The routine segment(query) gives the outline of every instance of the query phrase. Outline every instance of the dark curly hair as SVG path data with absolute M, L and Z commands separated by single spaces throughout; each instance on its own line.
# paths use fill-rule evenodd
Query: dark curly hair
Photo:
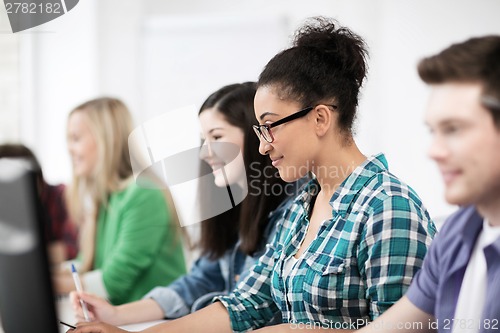
M 281 99 L 298 102 L 304 107 L 313 106 L 318 103 L 336 104 L 339 115 L 339 126 L 343 132 L 352 135 L 352 127 L 355 119 L 359 92 L 367 73 L 367 66 L 366 59 L 368 54 L 364 40 L 346 27 L 339 26 L 336 21 L 322 17 L 315 17 L 308 20 L 305 25 L 296 31 L 294 38 L 293 46 L 279 53 L 270 60 L 259 77 L 258 86 L 269 86 L 275 89 Z

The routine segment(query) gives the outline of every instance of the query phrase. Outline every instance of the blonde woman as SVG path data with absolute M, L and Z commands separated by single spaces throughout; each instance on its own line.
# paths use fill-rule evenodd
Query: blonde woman
M 80 226 L 80 272 L 85 290 L 106 297 L 114 304 L 121 304 L 139 299 L 155 286 L 168 284 L 185 273 L 185 265 L 176 212 L 168 192 L 159 189 L 144 188 L 137 185 L 133 179 L 128 144 L 128 137 L 133 127 L 132 118 L 127 108 L 120 100 L 112 98 L 99 98 L 87 102 L 75 108 L 69 115 L 67 127 L 67 140 L 73 168 L 73 180 L 68 190 L 67 198 L 70 214 Z M 75 288 L 70 274 L 65 272 L 55 275 L 55 290 L 60 293 L 67 293 Z

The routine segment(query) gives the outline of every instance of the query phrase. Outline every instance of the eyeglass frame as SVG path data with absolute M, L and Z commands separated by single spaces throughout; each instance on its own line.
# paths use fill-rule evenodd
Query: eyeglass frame
M 483 106 L 492 111 L 499 111 L 500 109 L 500 100 L 492 96 L 488 95 L 485 95 L 481 96 L 481 102 Z
M 294 113 L 279 120 L 271 124 L 266 124 L 254 125 L 252 126 L 255 132 L 259 139 L 264 139 L 266 142 L 271 143 L 275 140 L 273 135 L 271 131 L 271 128 L 275 127 L 299 118 L 303 117 L 320 105 L 320 104 L 313 106 L 307 107 Z M 262 128 L 265 128 L 271 138 L 270 142 L 262 133 Z M 332 105 L 325 105 L 334 108 L 332 109 L 337 109 L 336 105 L 330 104 Z

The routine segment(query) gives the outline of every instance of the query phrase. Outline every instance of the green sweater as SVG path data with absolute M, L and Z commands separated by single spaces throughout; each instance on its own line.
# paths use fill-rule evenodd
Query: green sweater
M 167 285 L 185 273 L 185 264 L 182 246 L 180 239 L 172 229 L 172 222 L 163 192 L 159 190 L 141 188 L 133 182 L 125 189 L 111 194 L 107 208 L 101 207 L 98 218 L 96 236 L 96 247 L 94 261 L 94 269 L 101 269 L 103 282 L 112 304 L 121 304 L 137 300 L 153 288 L 160 285 Z

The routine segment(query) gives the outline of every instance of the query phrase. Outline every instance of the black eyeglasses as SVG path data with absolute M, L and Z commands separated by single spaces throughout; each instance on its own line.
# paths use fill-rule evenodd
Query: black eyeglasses
M 271 128 L 278 126 L 296 119 L 303 117 L 309 113 L 309 112 L 317 107 L 317 105 L 313 107 L 308 107 L 297 112 L 289 116 L 283 118 L 271 124 L 253 125 L 253 129 L 259 138 L 271 143 L 274 141 L 274 138 L 271 131 Z M 335 109 L 338 107 L 335 105 L 326 105 Z
M 490 110 L 499 112 L 500 110 L 500 100 L 492 96 L 486 95 L 482 96 L 481 97 L 481 102 L 483 106 Z

